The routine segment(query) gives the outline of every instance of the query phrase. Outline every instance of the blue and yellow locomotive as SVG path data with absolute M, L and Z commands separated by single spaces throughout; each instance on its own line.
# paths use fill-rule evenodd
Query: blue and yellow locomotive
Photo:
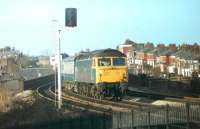
M 97 97 L 112 96 L 119 97 L 126 88 L 126 87 L 128 80 L 128 69 L 126 61 L 126 56 L 122 53 L 117 50 L 113 49 L 105 49 L 103 50 L 98 50 L 90 52 L 84 53 L 82 53 L 75 57 L 72 63 L 72 60 L 64 61 L 66 66 L 66 67 L 71 65 L 66 65 L 70 63 L 74 65 L 72 65 L 71 66 L 73 70 L 71 70 L 71 75 L 68 73 L 63 71 L 63 75 L 65 79 L 65 80 L 69 80 L 70 75 L 75 84 L 69 88 L 79 93 L 84 94 L 91 96 Z

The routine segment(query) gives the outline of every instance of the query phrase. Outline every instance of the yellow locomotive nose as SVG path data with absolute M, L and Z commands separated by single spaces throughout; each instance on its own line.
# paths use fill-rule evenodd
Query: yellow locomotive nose
M 127 82 L 127 73 L 126 69 L 122 68 L 103 68 L 105 69 L 101 69 L 97 70 L 97 78 L 96 83 L 106 82 L 110 83 L 117 82 Z

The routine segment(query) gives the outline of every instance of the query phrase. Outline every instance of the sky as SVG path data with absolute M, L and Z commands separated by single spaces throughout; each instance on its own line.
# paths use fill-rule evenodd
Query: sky
M 92 50 L 110 48 L 116 48 L 116 46 L 122 43 L 127 39 L 140 43 L 152 42 L 156 44 L 161 43 L 167 44 L 172 43 L 180 44 L 185 43 L 193 44 L 195 42 L 200 43 L 200 7 L 199 9 L 200 0 L 0 0 L 0 48 L 7 46 L 14 47 L 18 50 L 30 55 L 53 54 L 56 50 L 57 33 L 58 29 L 61 29 L 61 51 L 72 55 L 80 51 L 88 48 Z M 74 28 L 64 27 L 65 17 L 65 8 L 71 8 L 69 7 L 77 8 L 77 27 Z M 52 20 L 57 20 L 57 22 L 53 22 Z

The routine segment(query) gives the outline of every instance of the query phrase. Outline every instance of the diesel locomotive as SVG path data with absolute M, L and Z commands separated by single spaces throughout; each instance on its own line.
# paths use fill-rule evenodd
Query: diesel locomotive
M 128 80 L 128 69 L 126 61 L 126 56 L 122 53 L 117 50 L 113 49 L 106 49 L 102 50 L 97 50 L 90 52 L 81 53 L 75 57 L 71 57 L 68 59 L 63 60 L 62 64 L 63 66 L 62 74 L 67 88 L 74 91 L 75 92 L 85 95 L 99 98 L 108 96 L 111 97 L 119 97 L 123 94 L 126 89 Z

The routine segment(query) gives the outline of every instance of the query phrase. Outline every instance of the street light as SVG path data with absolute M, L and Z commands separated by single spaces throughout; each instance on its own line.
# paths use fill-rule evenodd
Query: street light
M 61 86 L 61 64 L 60 49 L 60 41 L 61 41 L 60 39 L 61 29 L 59 29 L 59 25 L 57 24 L 60 23 L 56 20 L 53 20 L 51 21 L 56 23 L 56 36 L 57 34 L 56 40 L 57 38 L 56 47 L 56 54 L 55 59 L 56 63 L 54 64 L 56 64 L 56 68 L 55 69 L 57 73 L 58 78 L 57 78 L 55 78 L 55 84 L 56 84 L 58 85 L 57 91 L 58 95 L 58 109 L 61 109 L 62 104 L 61 93 L 62 95 Z M 56 85 L 55 86 L 55 92 L 56 90 Z M 57 79 L 57 84 L 56 81 L 56 79 Z
M 62 104 L 61 93 L 61 64 L 60 60 L 61 62 L 60 56 L 61 58 L 60 53 L 60 35 L 61 31 L 59 28 L 58 33 L 57 49 L 58 63 L 57 67 L 58 69 L 58 109 L 61 109 Z
M 58 109 L 61 109 L 62 104 L 62 100 L 61 96 L 62 92 L 61 89 L 62 91 L 61 84 L 61 62 L 60 47 L 60 39 L 61 29 L 59 29 L 58 22 L 57 20 L 52 20 L 52 22 L 56 22 L 57 24 L 57 44 L 56 42 L 57 46 L 57 52 L 56 50 L 57 56 L 57 69 L 58 81 L 57 79 L 58 85 Z M 65 11 L 65 26 L 68 27 L 76 27 L 77 25 L 77 9 L 75 8 L 66 8 Z

